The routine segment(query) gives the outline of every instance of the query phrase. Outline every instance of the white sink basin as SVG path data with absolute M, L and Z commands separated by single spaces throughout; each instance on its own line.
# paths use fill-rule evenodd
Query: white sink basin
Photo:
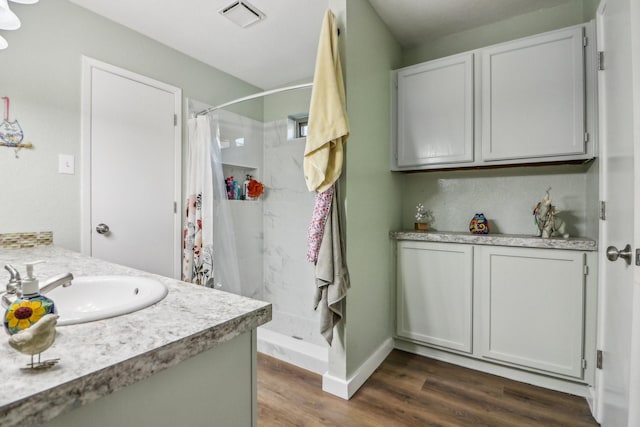
M 66 288 L 59 287 L 45 294 L 55 302 L 59 317 L 57 325 L 67 325 L 88 322 L 118 316 L 136 311 L 149 306 L 161 300 L 167 295 L 168 291 L 165 285 L 158 281 L 147 277 L 123 276 L 82 276 L 74 278 L 71 286 Z

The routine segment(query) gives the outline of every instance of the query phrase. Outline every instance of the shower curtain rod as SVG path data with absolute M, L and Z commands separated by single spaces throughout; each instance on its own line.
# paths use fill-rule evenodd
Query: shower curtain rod
M 196 116 L 200 116 L 219 109 L 242 102 L 262 97 L 269 95 L 292 90 L 305 88 L 313 86 L 313 83 L 305 83 L 291 86 L 274 89 L 251 95 L 241 98 L 213 107 L 208 108 L 197 113 Z

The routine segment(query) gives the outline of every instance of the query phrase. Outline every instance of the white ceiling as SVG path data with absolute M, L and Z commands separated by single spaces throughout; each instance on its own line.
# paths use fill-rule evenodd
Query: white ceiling
M 309 78 L 313 75 L 317 43 L 323 15 L 328 6 L 328 0 L 248 0 L 266 15 L 266 19 L 246 28 L 239 27 L 219 14 L 218 10 L 233 3 L 232 0 L 71 0 L 69 1 L 132 29 L 201 61 L 261 88 L 268 89 Z M 531 11 L 566 3 L 573 0 L 369 0 L 402 46 L 408 47 L 431 39 L 494 22 Z
M 266 19 L 246 28 L 241 28 L 217 12 L 235 1 L 231 0 L 69 0 L 76 4 L 132 29 L 203 62 L 261 88 L 268 89 L 284 84 L 308 78 L 313 75 L 319 33 L 324 13 L 328 6 L 328 0 L 247 0 L 266 15 Z

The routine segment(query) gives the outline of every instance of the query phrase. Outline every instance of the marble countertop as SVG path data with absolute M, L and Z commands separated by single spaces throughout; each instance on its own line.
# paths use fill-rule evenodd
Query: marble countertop
M 457 243 L 483 245 L 504 246 L 535 248 L 562 249 L 568 250 L 591 251 L 597 251 L 597 242 L 591 239 L 574 237 L 565 238 L 553 238 L 545 239 L 530 235 L 494 234 L 479 235 L 466 232 L 441 232 L 437 231 L 429 232 L 412 231 L 393 231 L 389 233 L 391 238 L 397 240 L 406 240 L 451 243 Z
M 30 249 L 0 249 L 0 264 L 11 264 L 24 274 L 26 261 L 42 260 L 46 262 L 36 266 L 37 276 L 41 281 L 60 273 L 72 272 L 74 276 L 99 275 L 124 275 L 153 277 L 165 284 L 169 290 L 167 297 L 155 305 L 128 315 L 82 324 L 57 327 L 57 339 L 53 346 L 42 354 L 43 359 L 60 358 L 60 362 L 50 370 L 31 371 L 20 370 L 30 360 L 29 356 L 17 352 L 8 345 L 7 335 L 0 340 L 0 426 L 5 427 L 32 425 L 42 423 L 76 407 L 90 402 L 174 365 L 188 358 L 253 329 L 271 320 L 271 304 L 151 274 L 99 260 L 53 246 L 44 246 Z

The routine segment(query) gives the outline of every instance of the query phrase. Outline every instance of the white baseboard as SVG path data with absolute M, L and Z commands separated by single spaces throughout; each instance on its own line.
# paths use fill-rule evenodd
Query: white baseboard
M 376 349 L 372 355 L 358 368 L 353 376 L 346 380 L 332 376 L 327 373 L 323 374 L 323 391 L 330 393 L 346 400 L 350 399 L 380 365 L 392 351 L 394 347 L 394 342 L 392 338 L 388 338 L 381 346 Z

